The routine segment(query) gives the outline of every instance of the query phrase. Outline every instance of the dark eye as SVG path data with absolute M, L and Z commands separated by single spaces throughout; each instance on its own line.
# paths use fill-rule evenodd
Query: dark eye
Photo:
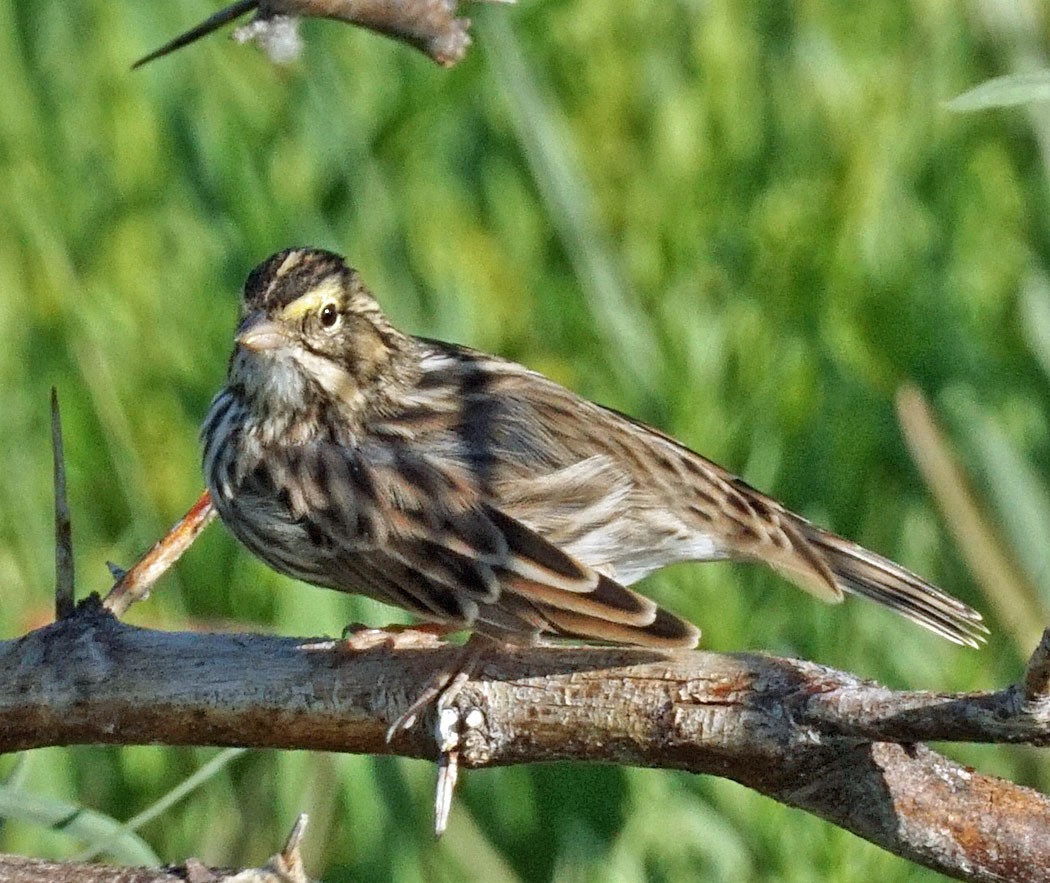
M 322 326 L 329 329 L 335 326 L 339 319 L 339 313 L 335 303 L 328 303 L 323 306 L 320 313 L 320 319 Z

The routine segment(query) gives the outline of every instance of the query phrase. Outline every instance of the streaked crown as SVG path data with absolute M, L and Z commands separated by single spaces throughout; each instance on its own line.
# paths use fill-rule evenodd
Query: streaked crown
M 244 284 L 243 309 L 245 314 L 260 310 L 269 315 L 277 313 L 307 292 L 329 287 L 348 291 L 352 289 L 358 275 L 339 255 L 325 250 L 312 248 L 289 248 L 270 257 L 251 271 Z

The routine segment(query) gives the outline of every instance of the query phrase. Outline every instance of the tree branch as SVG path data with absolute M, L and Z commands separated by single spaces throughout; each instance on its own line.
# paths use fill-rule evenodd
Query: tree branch
M 155 583 L 182 555 L 216 516 L 209 492 L 205 490 L 182 518 L 158 541 L 127 570 L 110 562 L 108 567 L 117 580 L 102 603 L 117 616 L 123 615 L 133 603 L 146 599 Z
M 0 879 L 20 883 L 185 883 L 188 875 L 172 869 L 130 868 L 119 869 L 104 865 L 75 863 L 61 863 L 10 855 L 0 855 Z
M 288 62 L 299 56 L 299 42 L 296 28 L 299 19 L 306 17 L 332 19 L 359 26 L 401 41 L 419 50 L 441 65 L 450 67 L 463 58 L 471 42 L 469 34 L 470 19 L 456 17 L 458 0 L 238 0 L 136 62 L 131 67 L 136 68 L 185 46 L 250 12 L 254 13 L 252 21 L 233 32 L 238 42 L 257 41 L 275 62 Z M 513 2 L 513 0 L 490 0 L 490 2 Z
M 895 691 L 810 662 L 753 655 L 574 647 L 496 651 L 487 655 L 455 702 L 461 724 L 457 761 L 465 768 L 560 760 L 597 761 L 679 769 L 728 777 L 786 804 L 814 813 L 906 858 L 965 880 L 1050 880 L 1050 799 L 1024 787 L 974 772 L 914 742 L 923 738 L 1050 745 L 1050 699 L 1026 697 L 1020 686 L 994 693 L 952 694 Z M 118 622 L 92 597 L 72 616 L 0 646 L 0 751 L 83 743 L 129 744 L 232 745 L 437 757 L 431 716 L 386 744 L 385 728 L 405 710 L 429 675 L 460 651 L 445 645 L 391 651 L 383 648 L 349 653 L 336 641 L 307 641 L 259 635 L 163 633 Z

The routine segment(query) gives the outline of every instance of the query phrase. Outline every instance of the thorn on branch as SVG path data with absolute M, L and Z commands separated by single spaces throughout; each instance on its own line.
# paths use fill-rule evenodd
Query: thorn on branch
M 271 859 L 269 866 L 273 871 L 279 875 L 281 880 L 286 880 L 290 883 L 309 883 L 302 858 L 300 848 L 308 822 L 308 817 L 307 813 L 301 813 L 298 817 L 290 832 L 282 851 Z
M 471 20 L 455 17 L 457 0 L 238 0 L 134 63 L 134 69 L 177 50 L 254 10 L 253 20 L 233 33 L 237 42 L 257 42 L 274 63 L 288 63 L 299 58 L 301 48 L 297 29 L 298 19 L 311 17 L 338 20 L 362 27 L 409 44 L 443 66 L 452 66 L 464 57 L 471 41 L 468 31 Z M 490 0 L 490 2 L 514 2 L 514 0 Z
M 257 0 L 240 0 L 221 10 L 159 48 L 136 61 L 132 66 L 132 70 L 136 69 L 151 61 L 164 56 L 197 40 L 224 25 L 246 14 L 258 5 Z
M 73 615 L 75 608 L 74 583 L 74 562 L 71 529 L 71 519 L 68 504 L 60 412 L 56 387 L 51 388 L 51 418 L 53 457 L 55 524 L 55 610 L 57 619 L 63 619 Z
M 311 879 L 307 876 L 300 852 L 300 847 L 308 820 L 307 814 L 303 813 L 297 819 L 281 852 L 272 856 L 265 866 L 258 868 L 249 868 L 236 873 L 223 873 L 215 871 L 196 859 L 188 859 L 185 864 L 185 878 L 188 883 L 312 883 Z
M 1023 681 L 1023 689 L 1025 701 L 1031 702 L 1050 701 L 1050 627 L 1043 632 L 1042 637 L 1028 663 Z

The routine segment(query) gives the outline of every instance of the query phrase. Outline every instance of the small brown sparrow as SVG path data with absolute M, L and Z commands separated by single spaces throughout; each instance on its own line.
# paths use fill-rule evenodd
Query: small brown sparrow
M 956 643 L 977 646 L 987 632 L 979 613 L 894 562 L 816 526 L 661 432 L 593 403 L 521 365 L 464 347 L 406 335 L 391 325 L 356 271 L 328 251 L 298 247 L 278 253 L 250 272 L 244 287 L 242 316 L 225 386 L 216 396 L 202 429 L 205 477 L 221 520 L 249 549 L 276 570 L 314 584 L 369 596 L 433 621 L 521 644 L 548 635 L 652 647 L 694 647 L 700 630 L 627 587 L 664 565 L 689 560 L 736 559 L 763 563 L 823 601 L 840 602 L 845 592 L 868 597 Z

